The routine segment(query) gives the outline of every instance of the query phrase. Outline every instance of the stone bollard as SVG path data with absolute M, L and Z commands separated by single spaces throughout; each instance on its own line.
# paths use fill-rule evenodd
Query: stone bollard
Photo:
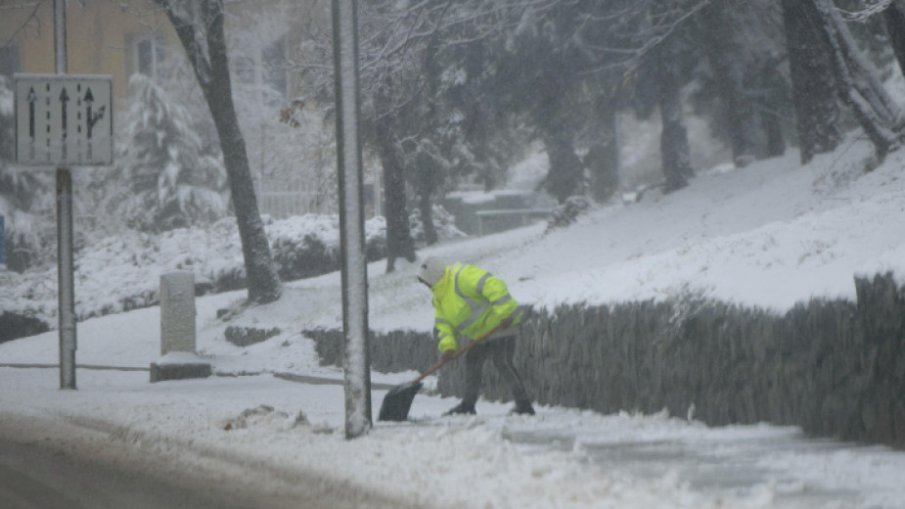
M 211 375 L 211 366 L 197 357 L 195 353 L 196 345 L 196 313 L 194 289 L 194 274 L 190 271 L 175 271 L 161 276 L 160 283 L 161 354 L 162 358 L 156 363 L 151 363 L 151 383 L 167 380 L 207 377 Z
M 190 271 L 177 271 L 160 276 L 161 355 L 165 355 L 170 352 L 195 352 L 196 340 L 196 328 L 195 319 L 196 315 L 194 291 L 194 274 Z

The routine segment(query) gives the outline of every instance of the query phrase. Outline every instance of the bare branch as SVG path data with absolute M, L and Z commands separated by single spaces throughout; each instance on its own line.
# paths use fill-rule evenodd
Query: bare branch
M 37 3 L 15 6 L 3 6 L 2 9 L 16 9 L 28 7 L 33 7 L 32 11 L 16 30 L 0 45 L 0 47 L 4 47 L 9 46 L 26 27 L 34 20 L 40 25 L 40 19 L 37 14 L 41 6 L 41 2 L 35 2 Z
M 866 5 L 863 9 L 853 11 L 849 11 L 836 7 L 836 10 L 838 10 L 846 20 L 856 22 L 863 23 L 868 22 L 871 17 L 884 11 L 889 7 L 893 0 L 864 0 Z

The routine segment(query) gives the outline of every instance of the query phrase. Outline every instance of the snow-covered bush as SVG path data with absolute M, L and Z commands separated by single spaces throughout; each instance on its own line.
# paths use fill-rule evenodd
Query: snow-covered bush
M 127 129 L 126 142 L 120 144 L 115 173 L 125 185 L 110 201 L 111 212 L 124 219 L 127 225 L 142 231 L 164 231 L 212 221 L 225 215 L 227 202 L 225 193 L 226 175 L 221 161 L 203 153 L 201 139 L 192 127 L 190 115 L 184 107 L 169 97 L 165 91 L 150 79 L 137 73 L 130 80 L 132 95 L 132 105 L 126 120 Z
M 276 222 L 268 228 L 274 255 L 280 277 L 283 281 L 304 278 L 339 270 L 340 266 L 339 225 L 337 215 L 309 215 Z M 370 220 L 366 223 L 366 257 L 369 262 L 386 256 L 385 221 L 381 217 Z
M 441 205 L 435 203 L 432 207 L 432 214 L 434 226 L 437 232 L 438 240 L 441 241 L 468 236 L 455 226 L 455 217 Z M 424 229 L 419 210 L 413 210 L 409 216 L 409 222 L 411 234 L 414 240 L 420 245 L 424 245 L 426 241 Z
M 575 195 L 570 197 L 561 205 L 555 209 L 551 218 L 548 223 L 546 231 L 548 232 L 557 228 L 565 227 L 573 223 L 582 215 L 588 212 L 591 206 L 588 197 L 581 195 Z
M 236 223 L 233 218 L 225 218 L 205 227 L 181 228 L 156 234 L 129 230 L 99 240 L 83 247 L 76 255 L 76 312 L 79 319 L 83 319 L 153 305 L 158 302 L 159 278 L 161 274 L 175 270 L 191 270 L 195 273 L 196 293 L 219 292 L 243 288 L 245 279 L 244 264 Z M 339 222 L 337 215 L 306 215 L 268 222 L 265 226 L 282 279 L 289 280 L 314 276 L 340 269 Z M 31 317 L 51 325 L 56 324 L 57 302 L 55 267 L 13 275 L 10 282 L 0 294 L 0 311 Z M 386 255 L 385 223 L 382 217 L 367 221 L 365 230 L 368 260 L 374 260 Z

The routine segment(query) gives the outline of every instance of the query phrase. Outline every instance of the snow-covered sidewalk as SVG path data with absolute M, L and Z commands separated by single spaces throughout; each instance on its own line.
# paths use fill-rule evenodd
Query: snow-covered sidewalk
M 79 391 L 60 391 L 57 370 L 0 368 L 0 407 L 6 413 L 54 419 L 108 434 L 110 439 L 190 456 L 199 452 L 246 460 L 240 469 L 265 464 L 279 469 L 311 472 L 417 505 L 436 507 L 623 507 L 767 507 L 903 507 L 905 488 L 898 483 L 905 466 L 905 455 L 879 447 L 869 448 L 802 438 L 796 429 L 762 425 L 710 429 L 700 423 L 656 415 L 603 415 L 560 408 L 541 408 L 538 417 L 508 416 L 508 406 L 480 401 L 477 417 L 438 417 L 453 401 L 421 393 L 414 402 L 410 423 L 378 423 L 367 436 L 349 441 L 343 437 L 343 393 L 340 385 L 307 385 L 263 375 L 148 384 L 147 373 L 79 370 Z M 386 392 L 374 391 L 374 403 L 377 408 Z

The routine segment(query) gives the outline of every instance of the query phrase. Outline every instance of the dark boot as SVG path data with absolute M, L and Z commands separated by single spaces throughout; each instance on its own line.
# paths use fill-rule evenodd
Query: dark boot
M 530 400 L 524 399 L 520 400 L 517 400 L 515 405 L 509 414 L 522 415 L 535 415 L 535 412 L 531 403 Z
M 463 401 L 443 414 L 445 416 L 456 415 L 461 414 L 474 415 L 476 414 L 475 407 L 475 403 L 467 403 Z

